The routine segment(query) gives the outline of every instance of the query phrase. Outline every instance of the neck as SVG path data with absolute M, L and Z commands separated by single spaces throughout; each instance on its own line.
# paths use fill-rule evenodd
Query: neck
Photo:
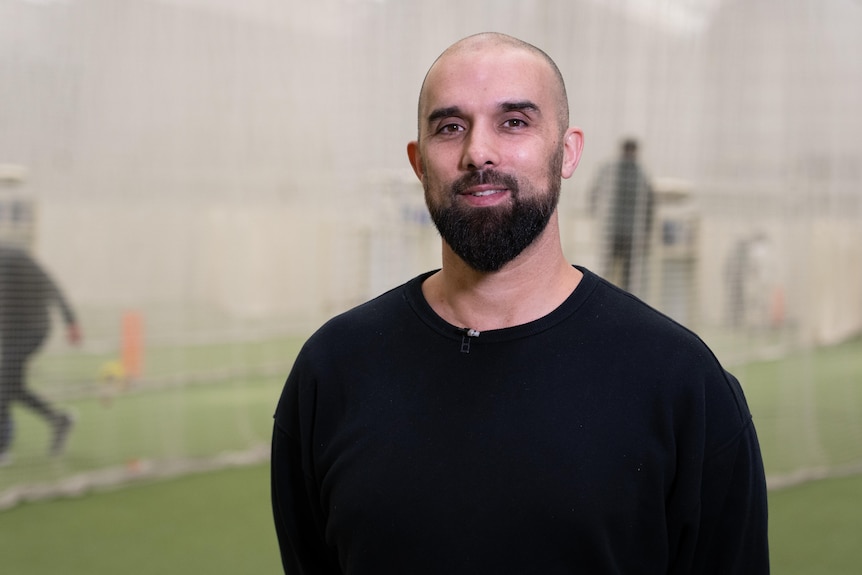
M 443 249 L 443 265 L 440 271 L 427 279 L 423 285 L 423 293 L 434 311 L 450 324 L 482 331 L 521 325 L 545 316 L 564 302 L 579 283 L 582 274 L 567 262 L 562 252 L 556 221 L 552 220 L 543 234 L 527 249 L 497 272 L 479 272 L 471 268 L 444 244 Z

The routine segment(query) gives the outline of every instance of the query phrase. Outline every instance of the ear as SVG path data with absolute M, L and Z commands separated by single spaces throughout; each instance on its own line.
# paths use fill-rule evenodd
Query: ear
M 563 138 L 564 154 L 561 172 L 561 177 L 566 179 L 571 177 L 579 163 L 583 149 L 584 143 L 584 135 L 582 129 L 575 127 L 571 127 L 566 130 Z
M 407 152 L 408 158 L 416 176 L 422 181 L 424 177 L 424 169 L 422 164 L 422 160 L 419 148 L 419 144 L 418 141 L 412 141 L 407 144 Z

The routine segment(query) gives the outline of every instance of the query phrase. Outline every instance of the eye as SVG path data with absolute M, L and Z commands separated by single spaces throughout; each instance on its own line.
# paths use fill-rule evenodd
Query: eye
M 528 125 L 526 121 L 520 118 L 511 118 L 504 121 L 503 124 L 505 127 L 512 128 L 518 128 L 525 127 Z
M 439 126 L 437 133 L 442 134 L 447 134 L 456 133 L 460 132 L 464 130 L 463 126 L 457 123 L 446 123 Z

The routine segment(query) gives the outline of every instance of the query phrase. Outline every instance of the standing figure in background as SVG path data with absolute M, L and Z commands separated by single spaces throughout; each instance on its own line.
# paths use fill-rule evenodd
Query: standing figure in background
M 728 299 L 727 309 L 728 325 L 732 328 L 750 328 L 761 329 L 769 327 L 773 323 L 772 310 L 769 297 L 774 296 L 775 287 L 772 279 L 770 244 L 768 237 L 763 232 L 757 232 L 752 235 L 738 240 L 733 247 L 725 265 Z
M 654 193 L 648 178 L 637 162 L 637 142 L 631 138 L 623 141 L 621 158 L 601 168 L 591 193 L 590 204 L 592 215 L 602 215 L 601 239 L 604 273 L 609 280 L 630 293 L 644 290 L 644 279 L 649 248 L 654 208 Z
M 52 428 L 50 451 L 52 455 L 60 454 L 73 424 L 72 416 L 55 408 L 28 388 L 26 382 L 26 369 L 28 360 L 40 347 L 50 332 L 50 308 L 52 304 L 58 304 L 67 328 L 68 341 L 75 346 L 80 342 L 81 334 L 74 313 L 56 284 L 34 259 L 23 250 L 7 247 L 0 247 L 0 354 L 0 459 L 0 463 L 7 461 L 12 437 L 13 424 L 11 416 L 11 404 L 17 400 L 45 419 Z

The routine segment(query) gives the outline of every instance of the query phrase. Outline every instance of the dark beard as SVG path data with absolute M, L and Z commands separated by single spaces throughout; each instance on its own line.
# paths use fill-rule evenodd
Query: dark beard
M 514 259 L 543 232 L 558 204 L 560 193 L 559 175 L 562 157 L 553 160 L 549 177 L 549 188 L 543 192 L 533 189 L 528 190 L 527 197 L 523 199 L 517 180 L 511 176 L 491 170 L 467 174 L 453 184 L 450 191 L 453 201 L 445 205 L 432 205 L 426 188 L 426 203 L 433 221 L 443 239 L 459 257 L 475 270 L 481 272 L 495 272 Z M 480 183 L 491 183 L 505 186 L 511 192 L 511 205 L 478 208 L 466 207 L 456 201 L 459 192 Z

